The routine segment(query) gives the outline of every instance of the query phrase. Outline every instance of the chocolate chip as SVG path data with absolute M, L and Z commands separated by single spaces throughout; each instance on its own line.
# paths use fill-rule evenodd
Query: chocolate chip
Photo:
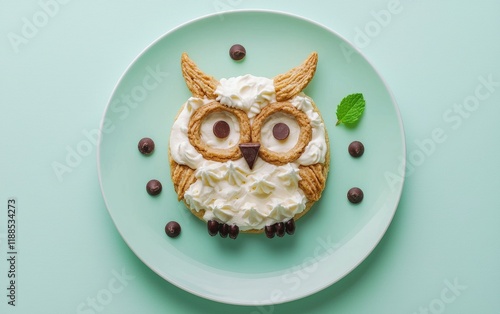
M 208 232 L 211 236 L 216 236 L 219 230 L 219 223 L 217 221 L 213 220 L 209 220 L 207 224 Z
M 285 229 L 287 234 L 292 235 L 294 234 L 295 230 L 295 223 L 293 217 L 292 219 L 285 222 Z
M 363 199 L 364 195 L 363 191 L 360 188 L 354 187 L 348 191 L 347 196 L 348 200 L 352 203 L 360 203 Z
M 146 186 L 147 193 L 153 196 L 158 195 L 162 190 L 162 186 L 160 182 L 158 180 L 154 179 L 148 182 Z
M 238 226 L 233 224 L 233 225 L 230 226 L 229 233 L 229 237 L 232 239 L 236 239 L 239 233 L 239 228 Z
M 167 223 L 165 227 L 165 233 L 170 237 L 176 237 L 180 234 L 181 230 L 180 224 L 174 221 L 171 221 Z
M 265 226 L 265 231 L 266 237 L 270 238 L 274 238 L 276 231 L 274 223 L 273 225 Z
M 274 125 L 273 130 L 273 136 L 278 140 L 282 140 L 286 139 L 289 135 L 290 131 L 289 127 L 286 124 L 282 123 L 278 123 Z
M 224 223 L 219 225 L 219 233 L 222 238 L 226 238 L 228 236 L 230 229 L 229 225 Z
M 276 231 L 276 235 L 279 237 L 283 237 L 285 234 L 285 226 L 283 222 L 280 222 L 275 224 Z
M 246 50 L 243 46 L 239 44 L 232 45 L 229 51 L 229 54 L 232 59 L 237 61 L 243 59 L 246 55 Z
M 145 155 L 150 155 L 153 151 L 155 147 L 154 141 L 150 138 L 143 138 L 139 141 L 138 146 L 138 148 L 141 153 Z
M 247 163 L 250 169 L 252 169 L 255 161 L 257 157 L 259 149 L 260 149 L 260 144 L 256 143 L 243 143 L 239 145 L 239 147 L 243 156 Z
M 227 137 L 228 136 L 230 132 L 230 128 L 229 124 L 226 121 L 220 120 L 213 125 L 213 132 L 215 136 L 222 139 Z
M 361 142 L 357 141 L 353 141 L 348 147 L 348 151 L 351 156 L 354 157 L 360 157 L 363 155 L 364 151 L 364 146 Z

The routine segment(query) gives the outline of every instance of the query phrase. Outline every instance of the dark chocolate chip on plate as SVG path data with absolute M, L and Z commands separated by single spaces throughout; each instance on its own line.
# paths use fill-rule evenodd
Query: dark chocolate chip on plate
M 350 189 L 347 194 L 347 197 L 350 202 L 355 204 L 360 203 L 363 199 L 364 195 L 363 191 L 360 188 L 354 187 Z
M 222 238 L 226 238 L 228 236 L 230 229 L 229 225 L 224 223 L 221 223 L 219 227 L 219 234 Z
M 236 239 L 239 233 L 239 227 L 236 225 L 234 224 L 230 226 L 229 233 L 229 237 L 232 239 Z
M 150 138 L 143 138 L 139 141 L 138 145 L 138 149 L 142 154 L 146 155 L 150 155 L 154 150 L 155 146 L 154 141 Z
M 158 195 L 162 190 L 162 186 L 159 180 L 153 179 L 148 182 L 146 186 L 147 193 L 153 196 Z
M 265 233 L 267 238 L 274 238 L 276 231 L 274 223 L 273 225 L 269 225 L 264 227 Z
M 295 223 L 293 218 L 285 222 L 285 229 L 287 234 L 292 235 L 294 234 L 295 230 Z
M 213 220 L 209 220 L 207 223 L 207 225 L 208 233 L 212 236 L 216 236 L 219 231 L 219 223 L 217 221 Z
M 243 59 L 246 55 L 246 50 L 243 46 L 239 44 L 232 45 L 229 51 L 229 54 L 232 59 L 237 61 Z
M 279 237 L 283 237 L 285 234 L 285 226 L 283 222 L 280 222 L 275 224 L 276 234 Z
M 165 227 L 165 232 L 167 235 L 168 236 L 173 238 L 179 236 L 181 229 L 180 224 L 175 221 L 171 221 L 167 223 Z
M 349 145 L 348 150 L 349 154 L 353 157 L 360 157 L 363 155 L 364 151 L 364 146 L 361 142 L 357 141 L 354 141 Z

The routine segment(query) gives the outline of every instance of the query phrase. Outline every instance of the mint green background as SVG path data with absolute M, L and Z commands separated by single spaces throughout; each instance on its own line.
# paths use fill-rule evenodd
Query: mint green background
M 7 34 L 21 32 L 24 20 L 41 11 L 38 1 L 0 1 L 0 154 L 0 207 L 13 195 L 19 202 L 19 269 L 18 308 L 7 307 L 6 298 L 0 297 L 0 313 L 78 313 L 78 306 L 118 286 L 115 274 L 124 271 L 133 278 L 100 309 L 102 313 L 418 313 L 420 308 L 434 307 L 435 313 L 497 313 L 500 307 L 500 227 L 500 202 L 497 191 L 500 187 L 499 147 L 500 85 L 462 118 L 449 110 L 474 95 L 481 76 L 500 83 L 500 39 L 500 4 L 493 0 L 467 5 L 451 1 L 401 1 L 396 14 L 377 33 L 375 13 L 390 6 L 393 1 L 332 1 L 328 4 L 318 1 L 279 1 L 220 0 L 214 1 L 69 1 L 15 53 Z M 129 63 L 150 43 L 172 28 L 191 19 L 221 10 L 246 8 L 274 9 L 301 15 L 331 28 L 355 43 L 383 75 L 398 101 L 405 127 L 409 168 L 400 205 L 390 228 L 373 253 L 346 278 L 313 296 L 286 304 L 259 308 L 223 305 L 193 296 L 164 281 L 138 260 L 119 236 L 105 208 L 97 180 L 96 147 L 59 181 L 51 166 L 53 162 L 65 163 L 67 148 L 74 149 L 86 138 L 84 133 L 97 129 L 105 106 L 116 83 Z M 0 289 L 6 286 L 6 209 L 0 211 Z M 420 145 L 439 132 L 446 138 L 425 154 Z M 362 43 L 359 34 L 366 26 L 373 36 Z M 455 294 L 446 287 L 455 280 L 463 287 Z

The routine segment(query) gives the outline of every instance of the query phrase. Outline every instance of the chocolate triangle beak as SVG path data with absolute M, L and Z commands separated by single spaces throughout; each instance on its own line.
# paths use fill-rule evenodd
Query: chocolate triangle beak
M 260 144 L 258 143 L 240 143 L 239 146 L 243 156 L 247 163 L 250 169 L 252 169 L 255 161 L 258 155 L 259 150 L 260 148 Z

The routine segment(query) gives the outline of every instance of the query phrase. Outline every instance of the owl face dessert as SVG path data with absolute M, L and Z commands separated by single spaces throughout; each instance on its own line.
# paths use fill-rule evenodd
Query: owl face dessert
M 314 77 L 318 56 L 314 51 L 302 64 L 272 79 L 247 75 L 218 80 L 202 72 L 185 52 L 181 59 L 182 74 L 192 95 L 182 107 L 171 130 L 169 152 L 172 179 L 179 200 L 183 200 L 192 213 L 207 223 L 209 234 L 235 238 L 239 232 L 258 233 L 264 231 L 269 238 L 294 233 L 296 220 L 305 214 L 320 197 L 324 188 L 329 167 L 329 144 L 325 126 L 318 110 L 312 99 L 305 95 L 302 91 Z

